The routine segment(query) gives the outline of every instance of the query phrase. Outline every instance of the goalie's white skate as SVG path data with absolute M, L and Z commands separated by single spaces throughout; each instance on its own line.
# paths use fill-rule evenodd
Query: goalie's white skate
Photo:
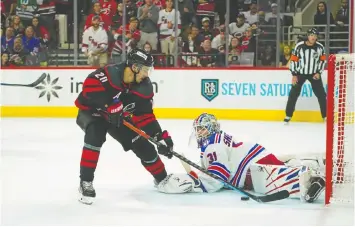
M 80 182 L 79 191 L 80 195 L 79 196 L 79 202 L 83 203 L 84 204 L 90 205 L 93 203 L 96 196 L 96 193 L 94 188 L 93 187 L 93 183 L 91 182 L 86 181 L 82 181 Z

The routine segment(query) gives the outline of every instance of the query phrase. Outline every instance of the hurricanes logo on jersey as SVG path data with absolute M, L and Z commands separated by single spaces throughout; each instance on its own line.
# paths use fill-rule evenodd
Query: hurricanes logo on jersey
M 201 95 L 206 99 L 209 101 L 211 101 L 218 96 L 219 92 L 219 80 L 217 79 L 202 79 L 201 82 Z

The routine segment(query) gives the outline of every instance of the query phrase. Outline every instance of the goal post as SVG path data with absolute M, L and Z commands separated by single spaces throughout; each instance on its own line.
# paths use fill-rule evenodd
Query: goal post
M 335 55 L 330 55 L 328 61 L 327 90 L 327 116 L 326 149 L 326 177 L 325 200 L 325 204 L 336 203 L 344 204 L 345 203 L 354 204 L 354 147 L 354 135 L 355 107 L 354 103 L 355 95 L 355 54 L 337 54 Z

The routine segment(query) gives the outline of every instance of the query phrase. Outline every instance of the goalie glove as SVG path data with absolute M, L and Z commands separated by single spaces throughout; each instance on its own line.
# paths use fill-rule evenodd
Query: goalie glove
M 325 182 L 324 177 L 321 173 L 314 170 L 309 169 L 308 167 L 304 166 L 301 171 L 299 175 L 300 193 L 300 199 L 305 202 L 311 203 L 315 201 L 319 196 L 325 188 Z

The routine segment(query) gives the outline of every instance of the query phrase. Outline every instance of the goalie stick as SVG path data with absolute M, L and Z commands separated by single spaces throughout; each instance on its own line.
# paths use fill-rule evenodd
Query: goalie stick
M 262 202 L 263 203 L 275 201 L 285 199 L 289 197 L 289 191 L 285 190 L 280 191 L 273 194 L 260 196 L 254 195 L 241 189 L 236 187 L 230 183 L 226 181 L 224 181 L 215 175 L 207 171 L 198 165 L 183 156 L 178 153 L 172 150 L 172 154 L 179 159 L 191 166 L 197 169 L 207 175 L 223 183 L 230 188 L 243 194 L 258 202 Z M 147 134 L 127 121 L 123 119 L 123 124 L 130 129 L 149 141 L 153 144 L 157 146 L 165 146 L 165 145 L 157 141 L 152 137 Z
M 37 80 L 30 84 L 17 84 L 5 83 L 1 83 L 1 86 L 10 86 L 25 87 L 35 87 L 41 83 L 46 77 L 46 75 L 44 72 Z

